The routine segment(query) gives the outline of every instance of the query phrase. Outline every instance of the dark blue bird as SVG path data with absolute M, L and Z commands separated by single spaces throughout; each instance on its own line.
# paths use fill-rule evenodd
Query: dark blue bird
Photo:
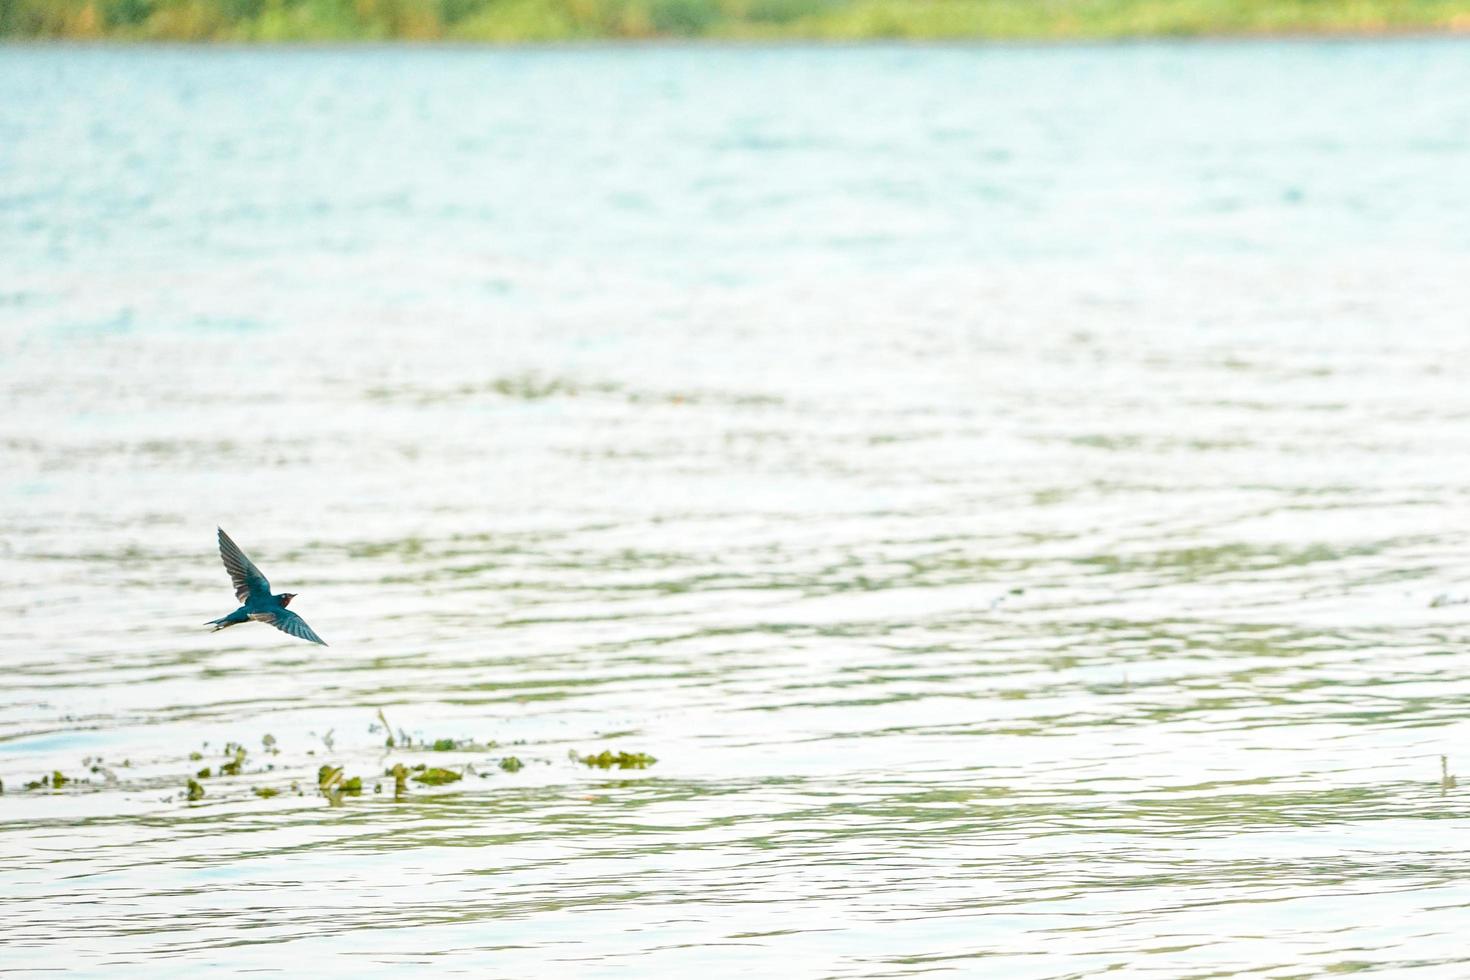
M 271 595 L 269 582 L 222 528 L 217 530 L 221 557 L 234 585 L 236 597 L 243 605 L 227 616 L 205 623 L 214 626 L 213 632 L 253 620 L 267 623 L 291 635 L 322 645 L 327 645 L 301 617 L 286 608 L 295 595 L 291 593 Z

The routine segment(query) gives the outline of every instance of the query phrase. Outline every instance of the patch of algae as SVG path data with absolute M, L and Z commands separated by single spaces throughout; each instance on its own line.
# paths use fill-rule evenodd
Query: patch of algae
M 595 755 L 580 755 L 574 750 L 568 754 L 572 760 L 587 766 L 604 769 L 644 769 L 656 763 L 657 759 L 645 753 L 631 753 L 624 751 L 614 753 L 609 749 Z
M 426 768 L 412 776 L 412 780 L 428 785 L 441 785 L 457 781 L 462 778 L 462 774 L 448 769 L 436 767 L 432 768 Z

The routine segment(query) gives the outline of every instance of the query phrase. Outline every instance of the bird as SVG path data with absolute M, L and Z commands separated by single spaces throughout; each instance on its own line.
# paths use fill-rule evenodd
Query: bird
M 236 599 L 243 604 L 229 615 L 204 623 L 214 627 L 211 633 L 252 620 L 267 623 L 293 636 L 321 645 L 327 645 L 300 616 L 286 608 L 295 597 L 294 593 L 271 594 L 269 582 L 253 563 L 222 528 L 217 528 L 221 558 L 234 586 Z

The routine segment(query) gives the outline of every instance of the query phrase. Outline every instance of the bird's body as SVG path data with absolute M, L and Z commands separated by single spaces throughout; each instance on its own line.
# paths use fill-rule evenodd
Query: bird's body
M 286 608 L 296 594 L 286 593 L 271 595 L 268 581 L 244 553 L 222 529 L 217 529 L 221 557 L 234 585 L 237 600 L 243 604 L 231 614 L 206 623 L 216 631 L 253 620 L 267 623 L 291 635 L 322 645 L 326 645 L 300 616 Z

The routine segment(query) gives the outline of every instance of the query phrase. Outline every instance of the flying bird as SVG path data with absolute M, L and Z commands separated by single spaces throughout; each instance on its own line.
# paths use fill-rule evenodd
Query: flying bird
M 300 616 L 286 608 L 296 595 L 292 593 L 271 594 L 269 582 L 222 528 L 217 528 L 221 557 L 233 583 L 237 600 L 243 604 L 227 616 L 205 623 L 214 627 L 213 632 L 253 620 L 267 623 L 293 636 L 323 645 L 327 645 Z

